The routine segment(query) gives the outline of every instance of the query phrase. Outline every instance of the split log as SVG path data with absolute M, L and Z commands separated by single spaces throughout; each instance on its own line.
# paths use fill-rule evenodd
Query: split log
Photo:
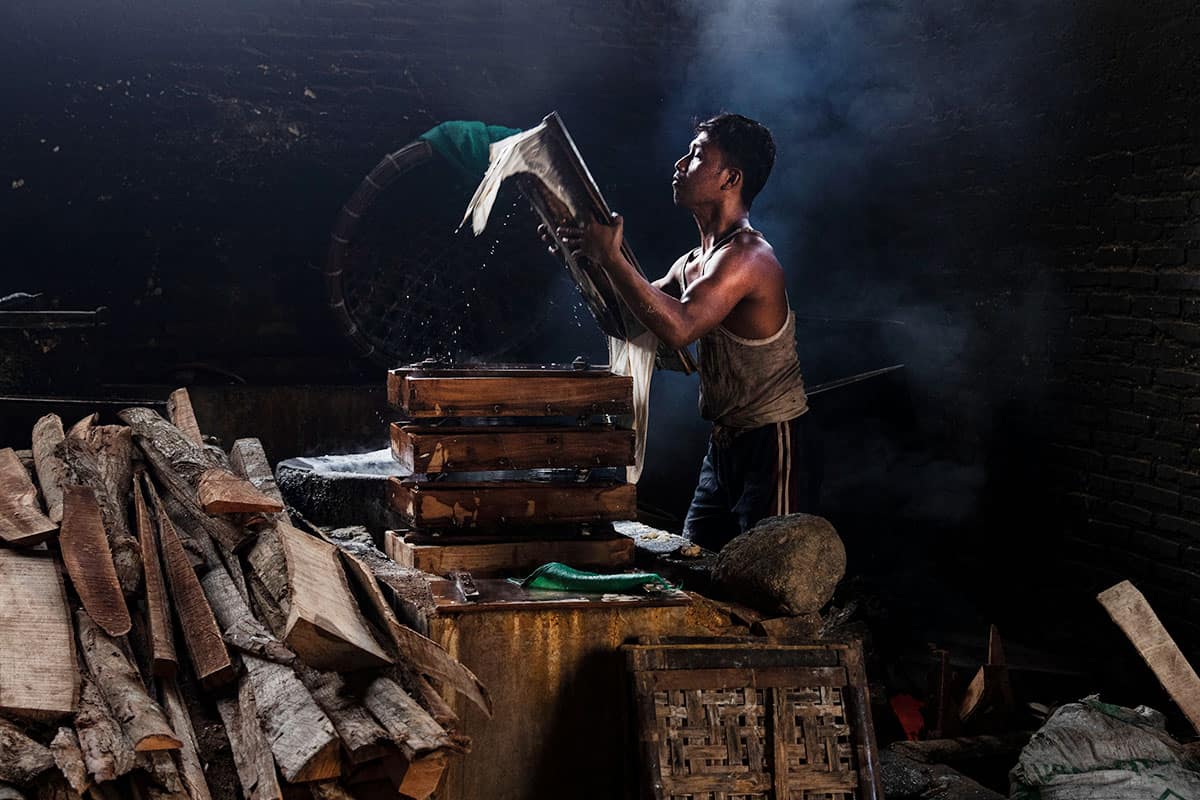
M 64 488 L 64 515 L 59 540 L 63 561 L 76 592 L 92 620 L 112 636 L 122 636 L 130 631 L 131 621 L 111 553 L 100 506 L 93 488 L 68 483 Z
M 43 514 L 37 499 L 37 491 L 27 471 L 12 448 L 0 449 L 0 540 L 9 545 L 24 547 L 33 546 L 47 539 L 58 527 L 50 518 Z
M 388 587 L 401 603 L 410 604 L 417 610 L 432 612 L 432 599 L 425 600 L 430 587 L 420 572 L 401 568 L 368 541 L 332 536 L 315 528 L 328 541 L 348 556 L 347 563 L 352 565 L 351 572 L 376 609 L 382 596 L 381 584 Z M 492 701 L 486 689 L 474 674 L 435 642 L 397 620 L 395 624 L 387 623 L 387 629 L 400 659 L 418 672 L 440 680 L 469 699 L 490 718 L 492 713 Z
M 132 770 L 136 762 L 132 743 L 114 716 L 96 685 L 89 678 L 83 677 L 81 686 L 79 710 L 75 717 L 75 728 L 83 755 L 84 764 L 88 772 L 97 783 L 113 781 Z
M 414 672 L 406 676 L 406 684 L 411 685 L 415 697 L 434 719 L 440 725 L 449 732 L 457 728 L 459 724 L 459 718 L 442 696 L 423 675 Z
M 135 668 L 115 641 L 106 634 L 95 624 L 84 610 L 79 610 L 76 617 L 81 649 L 90 673 L 106 702 L 122 725 L 137 752 L 172 749 L 179 749 L 182 743 L 175 735 L 161 708 L 146 692 Z
M 1123 631 L 1160 683 L 1195 728 L 1200 733 L 1200 679 L 1141 592 L 1128 581 L 1123 581 L 1099 594 L 1097 598 L 1117 626 Z
M 330 719 L 321 709 L 291 667 L 245 654 L 246 677 L 243 681 L 253 694 L 254 705 L 269 747 L 286 781 L 304 782 L 336 777 L 340 772 L 337 735 Z M 223 568 L 214 568 L 204 576 L 203 586 L 222 627 L 231 627 L 240 620 L 253 617 L 230 577 Z M 261 636 L 270 636 L 264 630 Z
M 204 685 L 209 688 L 226 684 L 234 679 L 236 672 L 213 613 L 199 580 L 190 564 L 179 536 L 146 475 L 145 488 L 156 512 L 167 582 L 195 673 Z
M 27 800 L 26 795 L 22 793 L 15 788 L 7 784 L 0 783 L 0 800 Z M 43 796 L 41 788 L 39 786 L 39 792 L 37 796 L 40 800 Z M 76 800 L 76 798 L 65 798 L 65 800 Z
M 218 699 L 217 706 L 229 739 L 234 763 L 245 800 L 282 800 L 282 790 L 278 781 L 274 759 L 259 722 L 252 689 L 248 678 L 242 678 L 236 697 Z
M 41 417 L 35 424 L 32 433 L 32 451 L 39 485 L 46 504 L 49 519 L 56 524 L 62 521 L 62 488 L 67 472 L 66 468 L 61 459 L 56 454 L 56 449 L 65 437 L 61 419 L 55 413 Z
M 78 737 L 74 729 L 69 727 L 60 727 L 49 748 L 56 764 L 66 779 L 71 788 L 76 792 L 82 794 L 89 788 L 92 782 L 88 775 Z
M 252 561 L 268 586 L 277 588 L 281 582 L 286 586 L 283 594 L 287 601 L 287 620 L 282 639 L 307 664 L 315 669 L 347 671 L 391 664 L 392 660 L 372 635 L 347 582 L 336 547 L 280 521 L 273 529 L 282 547 L 284 561 L 267 564 L 260 559 Z
M 70 427 L 66 434 L 66 438 L 82 438 L 92 428 L 99 422 L 99 412 L 94 412 L 79 420 Z
M 178 686 L 173 678 L 161 681 L 161 694 L 163 705 L 174 731 L 181 741 L 179 776 L 190 800 L 212 800 L 199 754 L 199 746 L 189 713 L 180 694 Z
M 320 709 L 291 668 L 247 655 L 244 660 L 259 719 L 283 778 L 292 783 L 316 781 L 337 777 L 341 771 L 338 738 L 331 721 Z
M 211 514 L 238 513 L 277 513 L 283 510 L 283 504 L 263 494 L 247 481 L 224 469 L 214 468 L 202 473 L 197 486 L 198 500 L 206 513 Z
M 141 551 L 145 580 L 146 612 L 152 675 L 168 678 L 176 674 L 178 663 L 174 645 L 170 614 L 159 553 L 158 538 L 143 493 L 140 480 L 135 480 L 133 485 L 136 525 Z
M 443 749 L 461 750 L 460 745 L 452 740 L 441 726 L 391 678 L 380 676 L 371 681 L 364 695 L 363 702 L 366 707 L 379 722 L 410 762 L 430 753 Z
M 77 437 L 67 437 L 55 451 L 67 467 L 67 482 L 90 488 L 98 504 L 114 567 L 124 594 L 132 594 L 137 591 L 141 578 L 140 546 L 129 530 L 126 505 L 129 494 L 128 484 L 122 489 L 123 471 L 117 452 L 102 453 L 96 443 L 102 441 L 105 435 L 99 433 L 94 436 L 89 432 Z M 114 439 L 110 446 L 119 450 L 121 446 L 118 437 L 109 437 Z M 88 430 L 101 431 L 100 427 Z
M 342 746 L 351 763 L 358 764 L 384 756 L 389 735 L 370 714 L 350 693 L 342 676 L 334 672 L 322 672 L 300 665 L 297 669 L 298 675 L 317 703 L 329 717 L 342 742 Z
M 166 751 L 149 751 L 140 753 L 137 757 L 138 765 L 145 774 L 154 783 L 146 786 L 150 800 L 190 800 L 178 768 L 170 753 Z M 135 782 L 134 787 L 139 788 Z
M 167 410 L 169 419 L 188 439 L 201 446 L 204 444 L 191 402 L 189 393 L 186 388 L 179 388 L 169 394 L 167 401 Z
M 397 789 L 400 794 L 417 800 L 425 800 L 435 792 L 447 767 L 447 755 L 443 752 L 435 752 L 414 761 L 410 761 L 400 784 Z
M 188 438 L 176 428 L 153 411 L 145 408 L 128 408 L 117 415 L 132 428 L 134 439 L 145 455 L 156 477 L 165 488 L 194 518 L 198 526 L 197 531 L 202 530 L 231 551 L 236 552 L 247 543 L 251 535 L 246 529 L 226 519 L 205 514 L 196 497 L 196 491 L 201 475 L 208 470 L 222 465 L 214 455 Z
M 0 781 L 6 782 L 22 786 L 29 784 L 38 776 L 56 765 L 50 750 L 27 736 L 16 726 L 0 717 Z
M 283 505 L 283 499 L 276 482 L 270 464 L 260 440 L 253 438 L 243 438 L 235 441 L 230 453 L 230 460 L 233 471 L 250 482 L 254 487 L 267 496 Z
M 66 593 L 59 567 L 51 555 L 0 549 L 0 711 L 41 721 L 71 714 L 77 707 L 79 696 L 79 676 L 73 630 Z

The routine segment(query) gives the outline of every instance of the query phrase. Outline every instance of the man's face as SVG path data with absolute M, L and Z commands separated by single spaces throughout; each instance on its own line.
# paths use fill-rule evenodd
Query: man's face
M 676 205 L 690 209 L 719 199 L 726 172 L 723 165 L 723 155 L 714 143 L 710 142 L 707 132 L 701 132 L 690 142 L 688 152 L 675 163 L 674 177 L 672 182 L 674 201 Z

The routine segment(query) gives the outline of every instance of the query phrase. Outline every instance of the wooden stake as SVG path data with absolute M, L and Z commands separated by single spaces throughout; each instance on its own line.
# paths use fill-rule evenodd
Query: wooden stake
M 56 524 L 60 523 L 62 518 L 62 486 L 65 481 L 66 468 L 61 459 L 54 452 L 65 436 L 61 419 L 56 414 L 49 414 L 39 419 L 34 425 L 32 435 L 32 451 L 39 485 L 47 507 L 49 519 Z
M 211 688 L 223 685 L 233 680 L 236 673 L 215 618 L 199 581 L 186 555 L 181 540 L 148 478 L 144 475 L 147 494 L 155 508 L 167 579 L 175 611 L 178 616 L 190 658 L 197 676 L 205 686 Z
M 43 513 L 37 501 L 37 492 L 27 471 L 12 448 L 0 449 L 0 540 L 11 546 L 28 547 L 46 540 L 59 527 Z
M 106 634 L 95 624 L 84 610 L 79 610 L 76 616 L 81 651 L 90 672 L 106 702 L 122 725 L 137 752 L 180 749 L 182 742 L 175 735 L 160 706 L 149 697 L 135 668 L 115 641 Z
M 76 708 L 79 697 L 79 676 L 73 630 L 67 598 L 59 567 L 50 555 L 0 549 L 0 711 L 35 720 L 54 719 L 72 713 Z
M 197 445 L 203 446 L 203 440 L 190 399 L 189 391 L 185 388 L 178 388 L 168 396 L 167 405 L 168 416 L 172 424 Z
M 133 485 L 136 525 L 145 576 L 146 612 L 153 676 L 170 677 L 176 674 L 178 663 L 174 645 L 170 614 L 159 554 L 158 538 L 142 491 L 141 480 L 135 480 Z
M 64 486 L 64 516 L 59 540 L 64 564 L 77 594 L 92 620 L 112 636 L 122 636 L 130 631 L 131 621 L 114 565 L 99 506 L 94 491 L 88 487 L 70 484 Z
M 1163 687 L 1180 708 L 1196 730 L 1200 733 L 1200 678 L 1175 643 L 1144 596 L 1128 581 L 1123 581 L 1098 594 L 1097 598 L 1117 626 L 1124 632 Z

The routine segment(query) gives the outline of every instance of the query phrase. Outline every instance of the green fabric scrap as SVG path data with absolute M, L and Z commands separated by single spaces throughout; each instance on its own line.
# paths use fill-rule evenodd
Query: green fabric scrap
M 608 575 L 578 570 L 558 562 L 549 562 L 539 567 L 523 580 L 509 579 L 524 588 L 601 594 L 610 593 L 614 594 L 666 590 L 674 589 L 671 583 L 658 574 L 642 572 L 626 573 Z
M 520 132 L 520 129 L 491 125 L 478 121 L 446 121 L 418 136 L 420 140 L 428 141 L 435 151 L 453 165 L 470 180 L 479 181 L 486 171 L 489 161 L 489 144 Z

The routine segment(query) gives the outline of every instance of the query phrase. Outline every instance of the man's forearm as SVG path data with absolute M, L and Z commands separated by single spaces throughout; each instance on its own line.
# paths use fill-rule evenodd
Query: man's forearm
M 679 349 L 690 343 L 689 328 L 683 304 L 677 299 L 649 283 L 621 253 L 605 258 L 601 265 L 612 279 L 615 287 L 636 318 L 666 344 L 673 349 Z

